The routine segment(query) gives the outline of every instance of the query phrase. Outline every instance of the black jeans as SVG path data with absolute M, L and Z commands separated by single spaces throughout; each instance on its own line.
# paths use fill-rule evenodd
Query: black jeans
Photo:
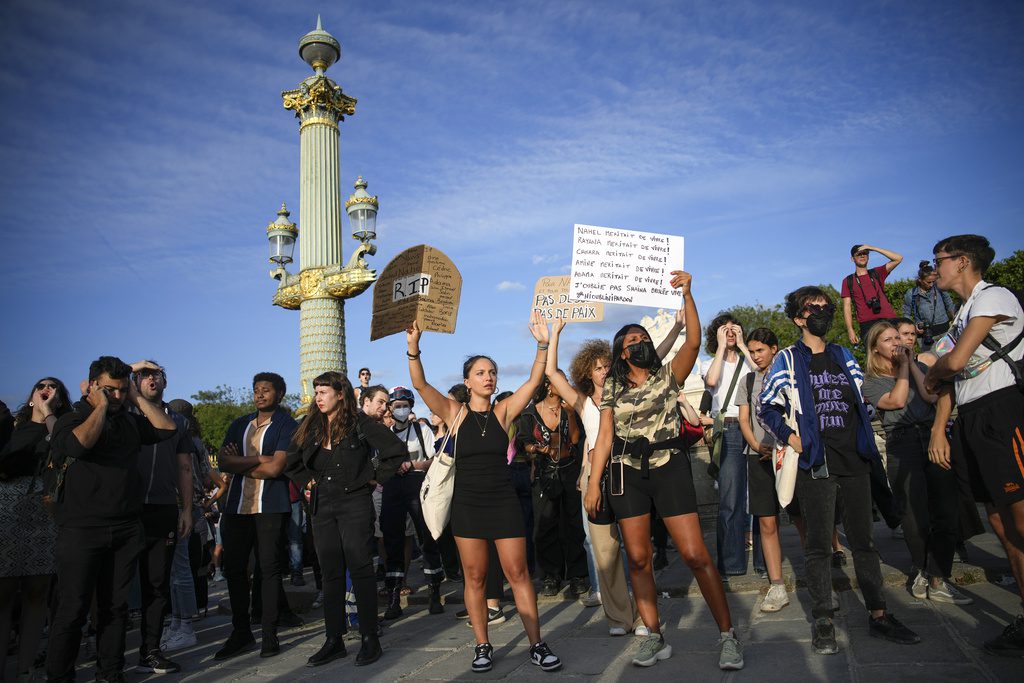
M 534 528 L 534 509 L 532 483 L 530 479 L 530 474 L 532 467 L 530 463 L 513 463 L 510 465 L 513 483 L 520 505 L 524 522 L 524 527 L 527 531 L 526 536 L 526 558 L 528 571 L 532 576 L 535 571 L 535 551 L 534 534 L 530 533 Z
M 444 578 L 438 546 L 425 523 L 419 498 L 420 489 L 424 479 L 423 472 L 411 472 L 391 478 L 383 487 L 380 525 L 382 532 L 387 556 L 386 581 L 387 588 L 401 587 L 405 574 L 404 560 L 405 554 L 404 549 L 407 515 L 411 518 L 423 555 L 423 572 L 433 585 L 439 584 Z
M 286 541 L 286 526 L 291 513 L 277 513 L 237 514 L 233 513 L 223 514 L 221 518 L 221 535 L 223 550 L 222 570 L 228 587 L 234 633 L 243 634 L 251 632 L 249 612 L 250 604 L 248 563 L 250 556 L 255 548 L 261 571 L 260 582 L 262 602 L 261 621 L 264 635 L 276 635 L 276 625 L 280 607 L 278 598 L 281 587 L 282 550 Z
M 60 527 L 56 548 L 57 580 L 57 601 L 50 630 L 46 668 L 48 681 L 73 681 L 84 626 L 95 593 L 97 604 L 97 630 L 98 673 L 110 677 L 120 674 L 124 669 L 125 640 L 128 592 L 144 542 L 142 522 L 135 520 L 110 526 L 81 528 Z
M 145 658 L 150 651 L 158 650 L 163 629 L 163 617 L 169 603 L 169 576 L 177 539 L 178 505 L 163 505 L 145 504 L 141 518 L 145 535 L 144 548 L 139 560 L 138 567 L 141 592 L 140 657 Z
M 843 525 L 853 556 L 855 574 L 868 610 L 884 610 L 886 606 L 882 588 L 882 579 L 878 554 L 873 543 L 872 526 L 872 505 L 870 475 L 840 476 L 832 475 L 824 479 L 814 479 L 809 471 L 801 469 L 797 473 L 796 492 L 806 526 L 805 565 L 806 580 L 812 603 L 813 618 L 832 617 L 833 613 L 831 598 L 831 574 L 832 534 L 834 526 L 836 499 L 841 492 L 843 503 Z
M 326 637 L 339 637 L 347 631 L 345 618 L 346 570 L 350 576 L 357 605 L 361 635 L 376 635 L 378 618 L 375 574 L 368 540 L 374 536 L 374 511 L 370 489 L 348 494 L 340 486 L 332 489 L 326 481 L 319 483 L 317 513 L 311 517 L 316 548 L 323 575 L 323 599 Z
M 902 524 L 905 540 L 915 567 L 931 576 L 947 578 L 951 575 L 958 523 L 958 487 L 954 470 L 946 470 L 930 462 L 926 453 L 930 437 L 930 425 L 916 425 L 897 429 L 886 439 L 888 458 L 898 458 L 898 468 L 894 483 L 894 487 L 902 514 Z
M 534 512 L 536 517 L 535 536 L 537 559 L 542 578 L 557 580 L 588 577 L 588 571 L 584 546 L 585 539 L 580 494 L 576 487 L 581 465 L 577 457 L 571 463 L 555 469 L 549 463 L 546 469 L 542 464 L 546 459 L 538 461 L 538 473 L 534 483 Z

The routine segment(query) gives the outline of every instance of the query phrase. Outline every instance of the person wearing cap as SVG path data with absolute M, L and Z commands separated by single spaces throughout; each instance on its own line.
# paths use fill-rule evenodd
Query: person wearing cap
M 844 319 L 850 343 L 855 346 L 860 343 L 861 338 L 866 338 L 868 332 L 873 324 L 882 320 L 890 320 L 898 317 L 895 312 L 884 291 L 884 284 L 888 276 L 904 259 L 901 254 L 866 244 L 855 244 L 851 249 L 851 259 L 855 266 L 855 272 L 843 279 L 841 293 Z M 873 269 L 868 269 L 869 254 L 873 250 L 889 259 L 886 263 Z M 853 311 L 855 307 L 859 328 L 859 335 L 853 325 Z
M 410 457 L 399 466 L 397 475 L 383 485 L 380 525 L 382 529 L 387 560 L 385 586 L 388 592 L 388 604 L 383 618 L 394 619 L 402 615 L 401 590 L 405 578 L 404 549 L 407 516 L 411 519 L 423 552 L 423 570 L 429 581 L 429 613 L 438 614 L 444 611 L 440 596 L 440 584 L 444 576 L 439 549 L 424 520 L 419 497 L 419 492 L 434 455 L 433 435 L 410 417 L 415 401 L 414 393 L 406 387 L 396 386 L 389 393 L 389 406 L 394 420 L 393 431 L 406 445 Z

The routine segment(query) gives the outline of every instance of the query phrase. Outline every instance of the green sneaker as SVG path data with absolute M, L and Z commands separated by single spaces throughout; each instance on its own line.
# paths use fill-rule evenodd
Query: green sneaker
M 672 652 L 671 646 L 665 644 L 662 634 L 654 634 L 647 637 L 642 641 L 637 655 L 633 658 L 632 663 L 637 666 L 647 667 L 652 666 L 659 660 L 663 660 L 669 658 Z
M 720 645 L 721 649 L 719 663 L 720 670 L 741 670 L 744 666 L 744 662 L 742 652 L 742 645 L 734 635 L 735 631 L 730 629 L 730 632 L 722 634 L 720 640 Z

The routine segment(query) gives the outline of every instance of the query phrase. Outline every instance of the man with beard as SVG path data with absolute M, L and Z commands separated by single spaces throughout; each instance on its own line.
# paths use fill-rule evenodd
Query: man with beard
M 194 450 L 187 419 L 169 408 L 163 401 L 167 380 L 164 369 L 151 360 L 150 367 L 142 368 L 133 376 L 139 393 L 147 400 L 160 407 L 176 424 L 177 434 L 156 444 L 142 446 L 139 452 L 138 467 L 143 483 L 143 500 L 142 519 L 145 537 L 145 546 L 139 560 L 139 575 L 141 591 L 141 610 L 139 662 L 136 671 L 144 673 L 174 673 L 180 671 L 180 666 L 162 655 L 160 650 L 164 613 L 169 602 L 169 577 L 176 541 L 187 538 L 192 528 L 192 459 Z M 182 503 L 180 516 L 178 504 L 179 497 Z
M 806 579 L 812 602 L 813 631 L 812 644 L 817 654 L 837 654 L 831 594 L 831 545 L 837 496 L 842 495 L 844 528 L 853 554 L 855 573 L 869 616 L 869 635 L 901 644 L 920 643 L 920 638 L 886 611 L 879 557 L 872 538 L 871 461 L 880 459 L 862 394 L 863 372 L 849 349 L 825 342 L 836 308 L 823 290 L 808 285 L 786 295 L 785 312 L 799 330 L 802 337 L 792 346 L 777 354 L 765 379 L 760 397 L 762 422 L 777 439 L 793 448 L 800 456 L 796 482 L 796 493 L 806 525 L 805 557 Z M 785 418 L 791 407 L 795 410 L 797 429 L 788 426 Z
M 48 681 L 73 681 L 82 632 L 94 595 L 97 602 L 97 681 L 123 681 L 127 598 L 136 563 L 144 544 L 142 514 L 144 488 L 137 462 L 141 446 L 156 444 L 174 437 L 177 427 L 160 406 L 144 398 L 129 378 L 130 373 L 160 369 L 145 361 L 129 366 L 116 357 L 102 356 L 91 364 L 84 398 L 56 422 L 52 438 L 53 460 L 56 465 L 55 516 L 59 530 L 56 556 L 58 584 L 57 605 L 50 630 L 47 661 Z M 129 412 L 128 405 L 136 407 L 141 415 Z

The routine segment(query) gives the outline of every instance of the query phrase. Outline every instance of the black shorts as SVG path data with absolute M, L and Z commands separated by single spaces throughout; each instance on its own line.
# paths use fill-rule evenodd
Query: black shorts
M 975 500 L 1003 506 L 1024 500 L 1024 396 L 1016 386 L 1010 386 L 996 391 L 959 407 L 959 414 L 954 424 L 951 436 L 951 456 L 958 466 L 954 467 L 962 481 L 965 476 Z
M 640 470 L 624 465 L 623 494 L 609 496 L 612 510 L 617 520 L 650 514 L 652 503 L 656 507 L 659 517 L 665 518 L 697 512 L 696 498 L 689 455 L 682 452 L 674 452 L 666 464 L 650 469 L 649 479 L 643 479 Z
M 762 461 L 759 455 L 747 455 L 748 473 L 748 513 L 755 516 L 773 516 L 779 513 L 780 508 L 776 491 L 773 464 L 771 458 Z

